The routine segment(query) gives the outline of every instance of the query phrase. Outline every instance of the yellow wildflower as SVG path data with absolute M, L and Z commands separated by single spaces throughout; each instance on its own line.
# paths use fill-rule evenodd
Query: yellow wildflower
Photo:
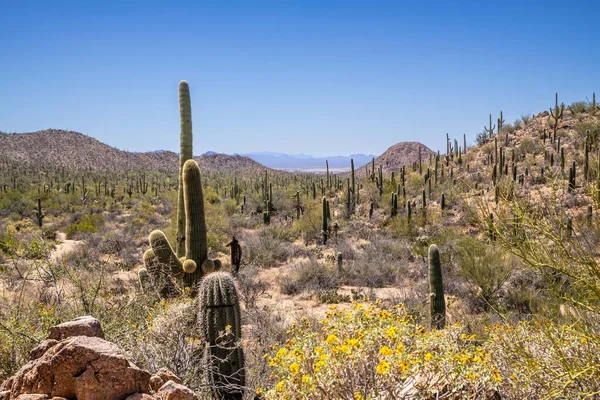
M 389 356 L 395 353 L 394 352 L 394 351 L 387 346 L 384 346 L 380 348 L 379 353 L 384 356 Z
M 303 375 L 302 378 L 302 382 L 306 384 L 307 383 L 309 382 L 309 376 L 307 375 Z
M 402 372 L 407 372 L 409 370 L 410 366 L 410 364 L 406 361 L 402 361 L 400 364 L 400 368 Z
M 429 361 L 433 358 L 432 354 L 428 352 L 429 353 L 425 354 L 424 359 L 425 361 Z
M 276 358 L 280 358 L 286 356 L 288 352 L 286 348 L 281 348 L 276 354 Z
M 386 374 L 390 369 L 390 364 L 384 360 L 382 359 L 380 359 L 380 361 L 376 369 L 377 374 L 382 375 Z
M 332 334 L 331 334 L 326 338 L 326 342 L 329 344 L 332 344 L 336 342 L 338 339 L 336 335 Z
M 277 392 L 281 392 L 283 390 L 284 382 L 285 381 L 279 381 L 276 385 L 275 389 L 276 391 Z
M 290 365 L 289 369 L 292 374 L 297 374 L 299 371 L 299 364 L 295 362 Z

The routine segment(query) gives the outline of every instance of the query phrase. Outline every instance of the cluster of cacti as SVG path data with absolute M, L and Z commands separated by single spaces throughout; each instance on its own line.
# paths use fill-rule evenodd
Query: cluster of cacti
M 223 272 L 216 272 L 202 279 L 199 292 L 199 311 L 198 320 L 201 326 L 201 337 L 205 344 L 205 362 L 209 370 L 207 376 L 214 398 L 220 400 L 241 400 L 244 392 L 245 380 L 244 355 L 241 342 L 242 338 L 241 328 L 242 324 L 239 300 L 239 296 L 233 279 L 230 274 Z
M 144 256 L 146 268 L 153 281 L 163 280 L 166 272 L 173 278 L 172 284 L 181 279 L 185 288 L 191 288 L 191 294 L 195 294 L 196 286 L 204 274 L 220 269 L 220 262 L 208 260 L 207 232 L 204 209 L 204 200 L 199 165 L 192 159 L 182 160 L 192 154 L 191 141 L 191 112 L 188 82 L 182 81 L 179 87 L 181 119 L 181 151 L 180 160 L 182 161 L 179 193 L 180 205 L 178 212 L 177 252 L 174 251 L 163 232 L 158 230 L 153 231 L 149 237 L 151 251 L 147 251 Z
M 446 315 L 446 306 L 445 301 L 441 265 L 439 249 L 434 243 L 429 248 L 428 252 L 429 270 L 429 291 L 430 313 L 430 328 L 443 329 L 445 325 Z

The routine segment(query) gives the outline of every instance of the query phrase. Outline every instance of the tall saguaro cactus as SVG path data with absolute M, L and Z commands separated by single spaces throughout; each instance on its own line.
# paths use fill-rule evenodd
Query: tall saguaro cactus
M 444 293 L 439 248 L 433 243 L 429 248 L 428 252 L 429 270 L 430 323 L 431 328 L 439 329 L 443 329 L 445 325 L 446 313 L 446 309 Z
M 180 202 L 177 215 L 177 247 L 173 249 L 162 231 L 158 230 L 151 232 L 149 239 L 152 250 L 144 255 L 144 261 L 147 267 L 147 271 L 155 280 L 166 274 L 172 278 L 174 284 L 182 280 L 185 287 L 192 289 L 192 295 L 195 295 L 196 286 L 202 277 L 220 267 L 220 262 L 208 260 L 207 230 L 205 221 L 204 200 L 199 165 L 191 158 L 192 152 L 191 129 L 191 111 L 189 99 L 189 87 L 186 81 L 182 81 L 179 86 L 181 119 L 181 136 L 180 177 L 179 198 Z
M 190 92 L 188 82 L 183 79 L 179 84 L 180 121 L 180 158 L 179 181 L 179 191 L 177 217 L 177 246 L 176 250 L 178 258 L 184 256 L 186 250 L 185 239 L 186 220 L 182 179 L 184 163 L 193 157 L 191 107 Z
M 323 242 L 324 246 L 327 242 L 328 234 L 328 204 L 327 200 L 325 196 L 323 196 L 322 201 L 322 232 Z
M 201 336 L 205 343 L 205 358 L 210 369 L 208 377 L 214 398 L 220 400 L 241 400 L 243 396 L 243 390 L 245 383 L 244 356 L 241 341 L 242 337 L 241 330 L 242 325 L 238 293 L 231 275 L 225 272 L 216 272 L 203 279 L 200 288 L 200 307 L 198 319 L 201 323 Z

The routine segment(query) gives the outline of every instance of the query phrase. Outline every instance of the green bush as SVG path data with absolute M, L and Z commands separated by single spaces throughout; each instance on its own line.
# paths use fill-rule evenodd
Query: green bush
M 66 236 L 70 239 L 80 234 L 91 233 L 89 234 L 98 232 L 99 228 L 104 224 L 104 220 L 101 214 L 85 214 L 75 223 L 68 226 L 66 230 Z

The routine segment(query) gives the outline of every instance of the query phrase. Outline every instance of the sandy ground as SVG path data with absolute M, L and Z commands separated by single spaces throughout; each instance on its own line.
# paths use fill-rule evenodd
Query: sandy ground
M 66 239 L 66 234 L 61 232 L 57 232 L 57 239 L 59 242 L 52 251 L 50 255 L 50 261 L 57 261 L 76 249 L 77 246 L 84 243 L 83 241 L 79 240 L 72 240 Z

